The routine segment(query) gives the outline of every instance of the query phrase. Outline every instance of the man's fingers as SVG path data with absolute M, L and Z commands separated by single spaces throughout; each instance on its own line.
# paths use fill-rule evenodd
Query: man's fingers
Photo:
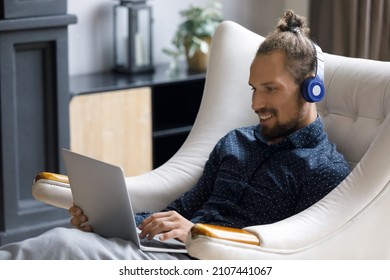
M 144 220 L 139 227 L 141 230 L 146 226 L 154 222 L 154 223 L 158 222 L 159 219 L 169 218 L 173 216 L 173 212 L 171 211 L 169 212 L 161 212 L 155 213 L 151 215 Z
M 177 230 L 171 230 L 171 231 L 163 233 L 161 233 L 160 238 L 161 241 L 163 241 L 171 239 L 176 238 L 177 234 Z
M 160 233 L 169 231 L 173 229 L 174 228 L 174 224 L 168 221 L 163 221 L 155 220 L 155 221 L 148 224 L 143 228 L 141 233 L 140 234 L 140 238 L 142 239 L 146 237 L 150 240 L 154 238 L 154 236 Z
M 76 227 L 81 227 L 82 225 L 83 224 L 87 222 L 88 220 L 88 218 L 84 215 L 80 215 L 82 216 L 74 216 L 71 220 L 71 225 L 75 226 Z
M 87 232 L 91 232 L 93 231 L 92 227 L 88 224 L 83 224 L 80 228 L 81 230 Z
M 174 211 L 170 211 L 164 212 L 155 213 L 150 216 L 143 221 L 140 226 L 141 231 L 140 236 L 141 239 L 146 237 L 151 240 L 156 234 L 161 234 L 160 239 L 165 240 L 173 238 L 179 239 L 179 240 L 184 242 L 187 237 L 189 229 L 193 226 L 193 223 Z
M 142 231 L 140 235 L 141 239 L 146 237 L 151 240 L 152 239 L 153 239 L 155 235 L 166 232 L 170 231 L 178 226 L 177 222 L 168 215 L 169 216 L 165 215 L 163 217 L 159 216 L 161 217 L 156 218 L 156 216 L 151 218 L 150 220 L 145 222 L 140 228 Z
M 75 206 L 71 206 L 73 207 L 70 207 L 68 211 L 70 215 L 74 216 L 78 216 L 82 215 L 82 211 L 79 207 Z

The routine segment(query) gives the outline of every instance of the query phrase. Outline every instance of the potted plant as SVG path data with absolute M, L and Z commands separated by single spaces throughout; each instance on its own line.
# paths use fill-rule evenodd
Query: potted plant
M 222 6 L 220 2 L 215 2 L 203 7 L 195 6 L 191 5 L 188 9 L 180 11 L 180 14 L 185 20 L 179 25 L 172 41 L 174 49 L 163 48 L 163 52 L 171 56 L 177 63 L 177 59 L 180 55 L 185 54 L 189 71 L 206 71 L 209 51 L 212 37 L 217 27 L 223 19 L 222 14 Z

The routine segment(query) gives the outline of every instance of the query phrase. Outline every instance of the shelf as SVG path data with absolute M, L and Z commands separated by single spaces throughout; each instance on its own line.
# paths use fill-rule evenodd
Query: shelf
M 75 95 L 110 91 L 141 87 L 151 87 L 169 85 L 180 83 L 186 83 L 194 81 L 204 80 L 206 75 L 203 73 L 190 73 L 185 70 L 183 65 L 181 67 L 181 71 L 175 76 L 171 76 L 167 73 L 169 65 L 167 64 L 160 64 L 155 66 L 155 70 L 151 73 L 133 74 L 128 74 L 112 72 L 105 72 L 73 76 L 70 77 L 70 92 L 71 96 Z

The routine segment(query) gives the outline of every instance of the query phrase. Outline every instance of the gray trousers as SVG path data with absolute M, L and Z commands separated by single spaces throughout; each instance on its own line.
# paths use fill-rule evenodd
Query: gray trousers
M 79 260 L 83 259 L 90 260 L 132 260 L 187 260 L 191 258 L 187 254 L 167 253 L 144 252 L 138 249 L 136 245 L 131 242 L 120 239 L 106 239 L 96 234 L 83 232 L 77 229 L 59 228 L 55 228 L 44 233 L 34 238 L 27 239 L 23 241 L 5 245 L 0 248 L 0 260 L 9 259 L 50 260 Z

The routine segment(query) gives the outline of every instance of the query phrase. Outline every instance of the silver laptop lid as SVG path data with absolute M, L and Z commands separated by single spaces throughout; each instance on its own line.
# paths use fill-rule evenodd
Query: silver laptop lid
M 130 200 L 127 191 L 123 171 L 120 167 L 116 166 L 84 156 L 68 150 L 63 149 L 63 156 L 70 183 L 72 193 L 75 205 L 80 207 L 88 218 L 94 232 L 107 238 L 116 237 L 132 241 L 139 246 L 139 241 Z

